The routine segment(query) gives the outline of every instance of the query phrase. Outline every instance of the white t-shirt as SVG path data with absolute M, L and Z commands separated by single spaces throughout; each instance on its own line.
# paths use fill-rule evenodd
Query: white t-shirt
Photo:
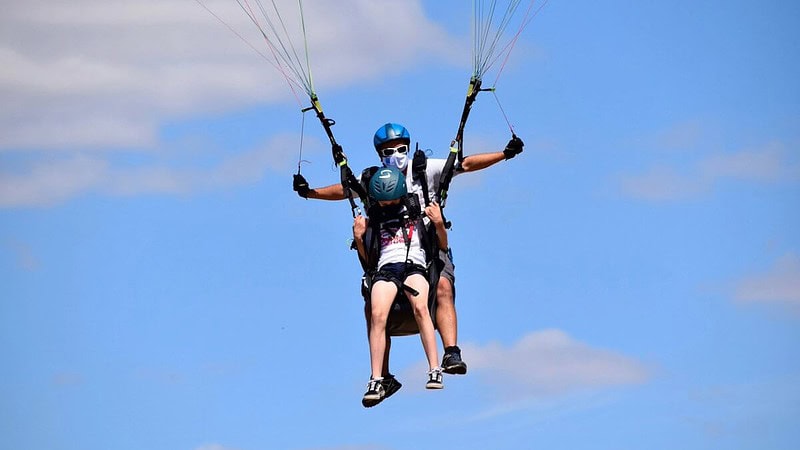
M 444 159 L 439 159 L 427 158 L 426 175 L 428 187 L 429 198 L 433 200 L 437 191 L 438 191 L 440 178 L 446 162 Z M 421 205 L 425 205 L 424 196 L 421 184 L 417 182 L 413 179 L 412 164 L 409 163 L 405 172 L 407 184 L 408 192 L 415 193 L 419 198 Z M 454 175 L 458 173 L 454 171 Z
M 380 247 L 380 256 L 377 269 L 388 263 L 401 263 L 406 261 L 406 254 L 407 250 L 402 230 L 398 225 L 391 227 L 394 232 L 381 230 Z M 433 200 L 438 189 L 441 175 L 446 163 L 446 159 L 439 159 L 427 158 L 426 175 L 428 186 L 429 199 Z M 411 240 L 411 248 L 408 254 L 408 259 L 414 263 L 424 266 L 426 263 L 424 250 L 422 248 L 420 239 L 414 224 L 410 225 L 413 231 L 408 233 Z M 411 161 L 409 161 L 405 173 L 408 192 L 416 194 L 419 198 L 421 205 L 425 205 L 424 193 L 421 184 L 414 181 Z M 427 217 L 423 220 L 428 223 L 429 219 Z M 454 176 L 461 172 L 455 171 Z
M 383 224 L 381 227 L 379 240 L 380 246 L 380 254 L 378 264 L 378 271 L 385 265 L 391 263 L 404 263 L 407 259 L 412 263 L 424 266 L 426 265 L 425 253 L 421 245 L 421 239 L 417 228 L 418 221 L 410 220 L 405 227 L 405 234 L 400 219 Z M 406 234 L 410 242 L 410 249 L 406 243 Z

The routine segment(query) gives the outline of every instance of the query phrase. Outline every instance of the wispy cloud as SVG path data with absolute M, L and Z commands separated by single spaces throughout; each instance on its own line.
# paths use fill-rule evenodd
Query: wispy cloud
M 748 276 L 737 282 L 735 288 L 735 299 L 741 302 L 754 303 L 782 304 L 800 312 L 800 257 L 792 252 L 778 259 L 768 271 Z
M 690 407 L 684 412 L 682 420 L 689 426 L 714 438 L 724 437 L 731 440 L 747 436 L 763 436 L 763 423 L 772 423 L 791 431 L 795 425 L 788 418 L 796 416 L 797 405 L 800 401 L 800 380 L 796 372 L 737 382 L 722 383 L 718 380 L 716 384 L 693 387 L 689 394 Z M 784 424 L 782 419 L 787 419 Z
M 699 172 L 703 177 L 713 180 L 728 178 L 748 181 L 763 182 L 800 181 L 800 164 L 795 155 L 791 154 L 782 142 L 770 142 L 760 147 L 727 154 L 719 154 L 713 155 L 698 163 Z
M 722 181 L 737 181 L 761 183 L 800 182 L 800 162 L 795 154 L 788 151 L 785 144 L 778 142 L 771 142 L 759 147 L 728 153 L 718 153 L 694 160 L 688 164 L 661 164 L 653 166 L 644 173 L 622 176 L 619 180 L 620 190 L 625 196 L 647 201 L 669 201 L 689 199 L 708 194 Z
M 290 98 L 288 87 L 281 75 L 198 4 L 188 0 L 77 0 L 67 3 L 48 0 L 6 4 L 0 19 L 0 93 L 4 106 L 0 112 L 0 149 L 96 149 L 152 145 L 160 122 L 183 114 L 225 110 L 259 102 Z M 304 3 L 312 66 L 316 82 L 325 87 L 356 83 L 381 76 L 387 70 L 394 71 L 426 58 L 448 59 L 451 38 L 426 17 L 419 2 L 406 2 L 403 8 L 395 8 L 392 0 L 352 0 L 344 7 L 336 2 L 310 0 Z M 268 54 L 267 47 L 235 2 L 216 0 L 202 1 L 257 48 Z M 297 3 L 279 2 L 287 20 L 298 22 Z M 295 35 L 299 52 L 303 48 Z
M 76 386 L 85 382 L 84 377 L 82 374 L 74 372 L 60 372 L 53 375 L 52 382 L 57 386 L 65 387 L 72 386 Z
M 102 155 L 88 155 L 84 154 L 66 155 L 35 161 L 27 170 L 14 173 L 0 172 L 0 207 L 45 206 L 56 204 L 83 193 L 92 192 L 115 196 L 128 196 L 144 194 L 187 194 L 203 190 L 235 186 L 260 181 L 268 171 L 286 171 L 290 168 L 297 140 L 295 136 L 279 135 L 259 147 L 221 159 L 209 167 L 177 167 L 161 161 L 135 167 L 112 163 L 112 160 Z
M 671 149 L 681 149 L 692 148 L 702 141 L 707 131 L 705 127 L 698 121 L 685 121 L 687 122 L 678 123 L 671 127 L 656 135 L 653 144 L 656 147 Z
M 328 447 L 314 447 L 303 449 L 304 450 L 391 450 L 392 447 L 381 444 L 366 444 L 364 445 L 347 445 Z
M 15 256 L 17 267 L 27 271 L 32 271 L 37 270 L 40 266 L 40 261 L 35 255 L 33 250 L 28 244 L 12 239 L 6 242 L 6 247 L 12 251 Z
M 666 166 L 651 167 L 647 172 L 635 175 L 627 175 L 620 178 L 620 187 L 623 194 L 636 199 L 650 201 L 667 201 L 691 198 L 708 191 L 709 187 L 708 181 L 693 175 L 679 173 L 675 168 Z
M 205 444 L 195 448 L 195 450 L 237 450 L 237 449 L 219 444 L 215 443 L 211 443 L 209 444 Z

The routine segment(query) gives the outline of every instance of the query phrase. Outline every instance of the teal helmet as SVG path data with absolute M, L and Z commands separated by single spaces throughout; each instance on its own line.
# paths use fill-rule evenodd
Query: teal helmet
M 389 141 L 398 139 L 402 139 L 409 143 L 410 143 L 410 135 L 407 129 L 402 125 L 394 123 L 386 123 L 379 128 L 375 133 L 373 141 L 376 149 L 381 145 Z
M 404 197 L 407 193 L 406 180 L 405 176 L 401 171 L 394 167 L 389 167 L 385 168 L 380 168 L 371 178 L 369 184 L 369 196 L 376 201 L 386 201 L 395 200 Z

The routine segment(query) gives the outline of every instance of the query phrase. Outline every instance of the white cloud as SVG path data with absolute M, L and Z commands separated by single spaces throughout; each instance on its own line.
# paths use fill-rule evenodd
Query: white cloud
M 109 175 L 108 164 L 102 160 L 80 156 L 64 160 L 39 162 L 26 173 L 21 175 L 0 174 L 0 206 L 46 205 L 56 203 L 72 196 L 80 192 L 84 192 L 106 181 Z
M 796 308 L 800 307 L 800 256 L 790 253 L 777 260 L 773 266 L 766 272 L 746 277 L 736 284 L 735 297 L 737 301 L 752 303 L 772 303 L 788 305 Z
M 77 0 L 65 3 L 52 0 L 35 0 L 5 5 L 0 20 L 0 98 L 5 106 L 0 113 L 0 149 L 86 148 L 131 147 L 152 144 L 158 126 L 164 119 L 190 113 L 226 110 L 256 103 L 290 98 L 286 83 L 281 76 L 197 3 L 189 0 Z M 310 0 L 303 3 L 315 81 L 325 87 L 360 82 L 434 56 L 448 60 L 452 40 L 425 16 L 419 2 L 408 2 L 398 9 L 391 0 L 352 0 L 345 6 L 337 2 Z M 234 2 L 217 0 L 202 1 L 263 53 L 268 53 L 256 30 Z M 282 2 L 286 20 L 297 19 L 296 2 Z M 287 28 L 300 30 L 299 25 L 288 23 Z M 298 37 L 295 44 L 303 50 Z
M 120 195 L 151 193 L 178 193 L 258 181 L 266 170 L 291 167 L 285 148 L 296 149 L 296 143 L 278 146 L 279 136 L 266 148 L 230 157 L 211 168 L 193 169 L 191 161 L 180 161 L 181 169 L 161 163 L 126 168 L 121 158 L 106 155 L 108 149 L 165 154 L 172 153 L 159 138 L 159 126 L 171 119 L 245 108 L 255 104 L 292 99 L 285 78 L 196 2 L 189 0 L 77 0 L 65 3 L 52 0 L 35 0 L 5 5 L 0 20 L 0 153 L 11 162 L 0 173 L 0 206 L 50 205 L 90 191 Z M 391 0 L 348 0 L 347 4 L 320 0 L 303 1 L 314 80 L 318 91 L 380 78 L 384 73 L 410 69 L 424 60 L 452 60 L 454 40 L 426 17 L 419 1 L 406 2 L 403 8 L 396 8 Z M 270 54 L 257 31 L 234 1 L 202 0 L 209 8 L 264 54 Z M 281 0 L 287 29 L 299 31 L 297 1 Z M 299 35 L 294 36 L 295 45 L 302 51 Z
M 277 135 L 263 145 L 246 152 L 234 154 L 209 167 L 199 168 L 195 167 L 179 168 L 163 163 L 155 163 L 139 167 L 115 166 L 110 160 L 100 156 L 89 156 L 81 154 L 38 161 L 24 173 L 13 174 L 0 172 L 0 207 L 39 206 L 49 206 L 86 192 L 98 192 L 111 195 L 124 196 L 159 193 L 176 194 L 186 194 L 198 191 L 258 182 L 269 171 L 286 172 L 291 166 L 298 138 L 286 135 Z
M 463 353 L 468 360 L 470 372 L 506 399 L 526 404 L 532 398 L 562 396 L 590 389 L 597 389 L 615 386 L 645 383 L 650 376 L 649 370 L 641 362 L 613 351 L 594 347 L 576 340 L 563 331 L 554 328 L 529 333 L 509 347 L 498 343 L 490 343 L 483 345 L 468 343 L 461 345 Z M 417 374 L 423 371 L 420 365 L 404 371 L 404 376 L 412 376 L 410 372 Z
M 77 148 L 92 149 L 125 146 L 150 148 L 156 144 L 156 124 L 150 119 L 144 117 L 138 118 L 115 115 L 104 115 L 98 112 L 90 112 L 70 116 L 69 111 L 55 111 L 55 106 L 52 112 L 43 112 L 42 116 L 23 121 L 8 129 L 0 137 L 0 147 L 4 146 L 23 149 L 42 148 Z
M 571 337 L 563 331 L 551 329 L 531 333 L 523 337 L 516 343 L 508 348 L 494 342 L 483 346 L 465 345 L 463 350 L 470 355 L 470 367 L 488 382 L 502 391 L 504 386 L 513 386 L 512 390 L 519 392 L 520 388 L 532 394 L 544 395 L 561 394 L 583 389 L 642 383 L 648 379 L 648 371 L 643 364 L 633 359 L 605 349 L 594 348 Z

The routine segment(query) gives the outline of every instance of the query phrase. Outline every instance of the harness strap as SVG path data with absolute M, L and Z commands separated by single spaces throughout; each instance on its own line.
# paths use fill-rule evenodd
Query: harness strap
M 407 219 L 403 218 L 400 225 L 403 233 L 404 241 L 406 245 L 407 252 L 406 253 L 405 261 L 406 269 L 410 262 L 409 257 L 411 245 L 411 240 L 409 235 L 409 231 L 406 227 L 406 220 Z
M 393 283 L 397 286 L 398 290 L 406 291 L 407 292 L 414 296 L 420 295 L 419 291 L 406 284 L 401 280 L 389 272 L 382 271 L 378 271 L 373 273 L 367 274 L 367 278 L 369 279 L 369 289 L 371 289 L 372 281 L 375 275 L 383 274 L 387 278 Z
M 426 170 L 427 166 L 427 157 L 423 151 L 419 149 L 418 145 L 417 143 L 417 148 L 414 154 L 412 164 L 412 178 L 421 185 L 426 206 L 431 203 L 429 192 L 427 176 Z

